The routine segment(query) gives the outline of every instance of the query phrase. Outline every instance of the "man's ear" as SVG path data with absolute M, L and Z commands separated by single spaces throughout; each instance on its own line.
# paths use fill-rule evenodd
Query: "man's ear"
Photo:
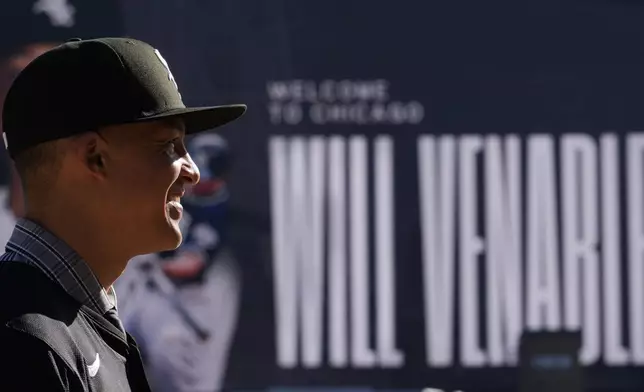
M 86 158 L 88 167 L 94 172 L 98 173 L 102 173 L 105 168 L 104 159 L 101 153 L 96 151 L 93 151 L 88 153 Z
M 90 173 L 103 177 L 106 175 L 106 161 L 107 147 L 105 142 L 97 132 L 88 132 L 75 138 L 74 143 L 74 147 L 76 158 Z

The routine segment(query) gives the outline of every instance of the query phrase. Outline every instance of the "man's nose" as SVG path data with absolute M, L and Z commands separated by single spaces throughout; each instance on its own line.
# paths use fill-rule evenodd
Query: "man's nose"
M 190 155 L 186 154 L 183 158 L 184 161 L 182 165 L 182 175 L 185 179 L 190 185 L 195 185 L 199 182 L 200 178 L 200 173 L 199 169 L 192 159 Z

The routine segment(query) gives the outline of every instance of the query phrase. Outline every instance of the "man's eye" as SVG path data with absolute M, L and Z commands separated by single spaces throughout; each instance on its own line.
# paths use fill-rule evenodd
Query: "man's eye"
M 177 141 L 175 140 L 173 140 L 165 144 L 165 152 L 170 155 L 175 155 L 176 153 L 177 145 Z

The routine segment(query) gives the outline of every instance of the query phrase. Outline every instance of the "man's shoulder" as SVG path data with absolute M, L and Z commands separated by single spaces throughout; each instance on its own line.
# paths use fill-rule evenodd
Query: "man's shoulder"
M 75 314 L 81 306 L 69 296 L 60 285 L 53 281 L 37 268 L 22 262 L 0 261 L 0 324 L 4 324 L 4 320 L 25 313 L 41 313 L 53 316 L 57 313 Z
M 52 281 L 37 267 L 31 265 L 24 261 L 20 260 L 13 261 L 3 259 L 8 256 L 6 254 L 1 256 L 0 267 L 0 283 L 2 283 L 1 289 L 5 287 L 13 289 L 23 289 L 34 288 L 32 284 L 24 284 L 31 282 L 43 284 L 42 283 L 47 280 Z
M 77 321 L 82 317 L 79 305 L 52 281 L 39 270 L 27 264 L 16 262 L 0 262 L 0 347 L 16 351 L 36 351 L 31 354 L 37 356 L 46 352 L 52 353 L 71 369 L 77 369 L 81 360 L 79 354 L 78 335 L 84 333 L 81 322 Z
M 0 327 L 0 333 L 7 333 L 7 331 L 13 331 L 22 333 L 36 338 L 43 341 L 47 341 L 51 340 L 60 341 L 63 336 L 70 336 L 70 328 L 72 327 L 59 317 L 53 315 L 42 313 L 34 313 L 26 311 L 20 314 L 14 314 L 13 317 L 5 319 Z
M 24 263 L 16 262 L 0 262 L 0 327 L 5 331 L 18 331 L 44 341 L 52 341 L 58 339 L 64 341 L 66 336 L 69 336 L 69 328 L 79 316 L 80 305 L 74 301 L 56 284 L 36 268 Z
M 5 350 L 12 346 L 18 349 L 23 349 L 32 350 L 37 347 L 42 351 L 50 351 L 59 355 L 64 354 L 73 343 L 73 339 L 68 327 L 62 322 L 51 317 L 41 314 L 29 313 L 25 313 L 4 321 L 0 327 L 0 344 Z

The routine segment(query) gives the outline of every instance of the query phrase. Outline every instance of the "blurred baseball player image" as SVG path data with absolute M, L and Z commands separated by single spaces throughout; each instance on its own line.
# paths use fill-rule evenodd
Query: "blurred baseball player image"
M 2 119 L 4 145 L 15 165 L 23 190 L 24 214 L 17 222 L 0 260 L 0 342 L 3 365 L 0 369 L 0 391 L 150 391 L 139 348 L 133 337 L 125 331 L 118 314 L 119 308 L 113 284 L 125 269 L 129 260 L 137 256 L 177 249 L 183 240 L 182 219 L 184 211 L 181 201 L 185 193 L 199 183 L 200 173 L 186 146 L 186 137 L 224 125 L 242 116 L 246 109 L 245 104 L 187 108 L 183 103 L 177 82 L 161 53 L 150 44 L 130 38 L 101 38 L 97 39 L 73 39 L 45 52 L 29 63 L 14 79 L 4 101 Z
M 120 297 L 119 312 L 126 329 L 136 338 L 143 357 L 147 375 L 154 391 L 165 392 L 213 392 L 221 389 L 230 347 L 238 317 L 241 283 L 239 266 L 227 244 L 227 228 L 230 217 L 228 189 L 226 183 L 226 176 L 230 162 L 230 153 L 226 142 L 219 134 L 206 133 L 195 136 L 188 143 L 188 150 L 201 171 L 200 183 L 187 190 L 182 202 L 184 213 L 181 226 L 184 238 L 182 245 L 176 250 L 134 258 L 114 285 Z

